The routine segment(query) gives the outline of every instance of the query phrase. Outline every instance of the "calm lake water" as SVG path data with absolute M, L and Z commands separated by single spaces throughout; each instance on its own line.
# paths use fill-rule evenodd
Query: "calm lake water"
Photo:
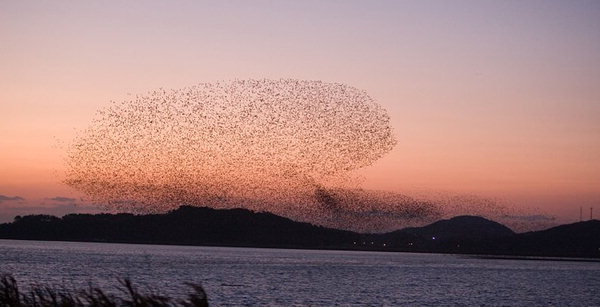
M 130 277 L 142 290 L 147 287 L 168 295 L 183 296 L 188 290 L 184 282 L 201 283 L 207 291 L 210 303 L 215 306 L 246 305 L 296 306 L 367 305 L 383 306 L 412 305 L 452 305 L 537 306 L 542 305 L 565 306 L 600 306 L 600 263 L 517 260 L 497 260 L 468 258 L 463 256 L 426 254 L 238 248 L 170 246 L 90 243 L 0 240 L 0 272 L 14 274 L 22 287 L 34 283 L 50 284 L 66 288 L 85 288 L 91 283 L 107 289 L 116 286 L 117 278 Z

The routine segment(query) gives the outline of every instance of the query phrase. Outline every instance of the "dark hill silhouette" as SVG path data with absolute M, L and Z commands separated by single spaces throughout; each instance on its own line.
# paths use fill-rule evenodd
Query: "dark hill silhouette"
M 337 249 L 403 251 L 502 255 L 516 255 L 600 258 L 600 221 L 595 220 L 560 226 L 542 231 L 516 234 L 504 225 L 477 216 L 461 216 L 436 222 L 427 226 L 407 228 L 385 234 L 361 234 L 349 231 L 333 229 L 295 221 L 269 213 L 251 211 L 243 209 L 218 210 L 209 208 L 184 206 L 165 214 L 136 215 L 130 214 L 71 214 L 60 218 L 47 215 L 33 215 L 15 218 L 13 223 L 0 224 L 0 239 L 15 239 L 77 241 L 196 245 Z
M 589 220 L 555 227 L 545 230 L 533 232 L 522 233 L 498 242 L 502 248 L 499 252 L 506 254 L 517 255 L 548 256 L 571 257 L 600 257 L 600 220 Z
M 420 227 L 411 227 L 380 235 L 372 240 L 382 240 L 383 244 L 392 248 L 421 252 L 441 252 L 464 253 L 470 248 L 476 246 L 484 245 L 500 238 L 511 237 L 515 234 L 512 230 L 505 226 L 496 222 L 481 217 L 473 216 L 458 216 L 450 219 L 438 221 L 426 226 Z
M 309 247 L 314 248 L 339 247 L 340 242 L 352 242 L 358 234 L 347 231 L 326 228 L 297 222 L 268 213 L 256 213 L 243 209 L 219 210 L 204 208 L 183 206 L 178 209 L 164 214 L 139 215 L 125 214 L 71 214 L 60 218 L 44 215 L 35 215 L 18 218 L 13 223 L 0 225 L 0 238 L 47 240 L 110 242 L 201 245 L 250 246 L 273 247 Z
M 400 229 L 401 232 L 410 233 L 425 238 L 431 238 L 435 237 L 438 240 L 459 239 L 487 239 L 511 236 L 515 234 L 511 229 L 499 223 L 477 216 L 459 216 L 446 220 L 441 220 L 429 225 L 422 227 Z

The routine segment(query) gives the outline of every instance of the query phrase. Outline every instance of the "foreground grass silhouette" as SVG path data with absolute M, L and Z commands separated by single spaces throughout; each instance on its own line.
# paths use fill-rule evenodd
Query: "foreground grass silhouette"
M 127 279 L 120 280 L 120 286 L 116 288 L 122 292 L 123 296 L 117 296 L 110 294 L 99 288 L 90 286 L 88 289 L 70 292 L 57 290 L 47 286 L 33 286 L 25 292 L 21 292 L 14 277 L 8 274 L 2 274 L 0 277 L 0 306 L 14 307 L 45 306 L 70 307 L 89 306 L 105 306 L 118 307 L 133 306 L 137 307 L 156 306 L 183 306 L 187 307 L 198 306 L 208 306 L 207 296 L 204 290 L 199 284 L 186 284 L 192 288 L 192 292 L 188 294 L 187 299 L 175 299 L 153 293 L 142 293 Z

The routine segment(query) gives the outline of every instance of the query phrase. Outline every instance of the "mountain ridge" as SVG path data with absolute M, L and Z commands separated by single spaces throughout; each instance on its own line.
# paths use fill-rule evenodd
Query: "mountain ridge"
M 380 234 L 366 234 L 324 227 L 296 221 L 267 212 L 255 212 L 245 209 L 214 209 L 206 207 L 183 206 L 163 214 L 132 215 L 127 213 L 111 214 L 69 214 L 61 218 L 48 215 L 31 215 L 15 218 L 14 222 L 0 224 L 0 239 L 13 239 L 163 244 L 290 248 L 368 250 L 472 254 L 600 258 L 600 221 L 596 220 L 563 225 L 544 230 L 524 233 L 515 233 L 504 225 L 478 216 L 459 216 L 439 221 L 420 227 L 411 227 Z

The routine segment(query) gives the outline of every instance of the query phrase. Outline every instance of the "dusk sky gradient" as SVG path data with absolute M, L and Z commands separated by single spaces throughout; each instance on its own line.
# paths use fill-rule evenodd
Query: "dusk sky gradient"
M 65 148 L 93 120 L 95 112 L 113 100 L 118 101 L 162 87 L 173 90 L 203 82 L 238 79 L 289 78 L 343 83 L 364 90 L 388 111 L 399 145 L 374 165 L 363 170 L 364 187 L 413 194 L 469 194 L 497 200 L 530 214 L 551 215 L 565 221 L 579 220 L 579 207 L 600 209 L 600 1 L 214 1 L 0 1 L 0 196 L 0 221 L 10 220 L 15 214 L 27 214 L 43 208 L 60 208 L 50 212 L 74 212 L 88 205 L 73 206 L 82 195 L 63 184 Z

